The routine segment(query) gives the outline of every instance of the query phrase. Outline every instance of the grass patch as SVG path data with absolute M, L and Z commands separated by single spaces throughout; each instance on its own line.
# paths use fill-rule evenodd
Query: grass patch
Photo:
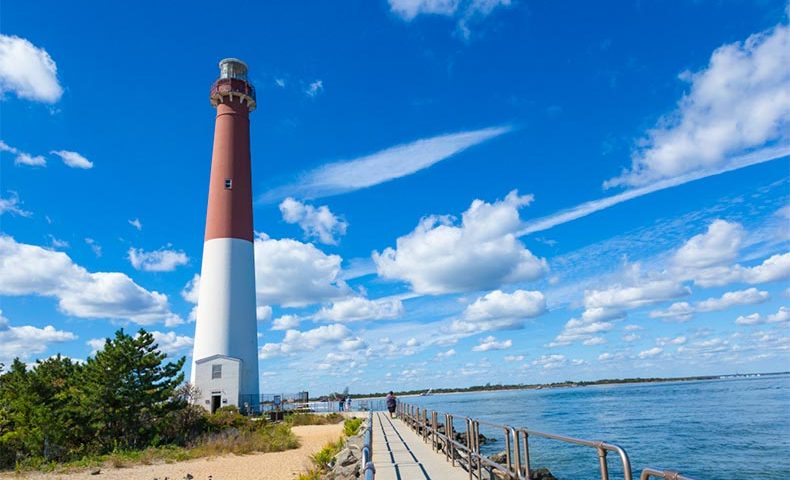
M 331 463 L 334 458 L 343 448 L 346 442 L 346 438 L 356 435 L 359 431 L 364 421 L 362 418 L 353 418 L 344 420 L 344 434 L 340 439 L 335 442 L 331 442 L 326 445 L 318 452 L 310 457 L 315 467 L 308 471 L 299 475 L 296 480 L 319 480 L 325 473 L 329 471 Z
M 288 421 L 292 426 L 313 425 L 318 425 L 337 424 L 344 420 L 345 416 L 334 412 L 325 415 L 310 413 L 296 413 L 289 416 Z
M 363 419 L 359 418 L 353 418 L 345 420 L 344 425 L 344 433 L 346 437 L 350 437 L 356 435 L 359 431 L 360 428 L 363 423 Z
M 70 472 L 96 467 L 108 467 L 123 468 L 141 464 L 170 463 L 202 457 L 225 455 L 231 453 L 240 455 L 258 452 L 278 452 L 299 447 L 299 441 L 287 423 L 264 425 L 254 430 L 240 430 L 231 428 L 202 437 L 190 447 L 168 446 L 147 448 L 142 450 L 117 451 L 104 455 L 89 456 L 81 459 L 65 463 L 47 462 L 40 458 L 30 458 L 18 463 L 15 467 L 17 471 Z

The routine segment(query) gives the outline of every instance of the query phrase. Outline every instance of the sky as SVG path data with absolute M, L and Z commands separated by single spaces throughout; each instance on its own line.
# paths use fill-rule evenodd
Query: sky
M 59 353 L 82 362 L 119 329 L 153 331 L 160 347 L 174 358 L 192 353 L 215 114 L 207 97 L 221 58 L 238 57 L 248 63 L 259 101 L 251 122 L 259 363 L 262 393 L 396 390 L 644 376 L 674 376 L 783 371 L 790 365 L 790 35 L 787 3 L 772 1 L 609 2 L 553 2 L 534 0 L 384 0 L 339 2 L 238 2 L 232 15 L 192 2 L 94 2 L 88 15 L 64 2 L 5 2 L 0 13 L 0 363 L 18 357 L 27 363 Z

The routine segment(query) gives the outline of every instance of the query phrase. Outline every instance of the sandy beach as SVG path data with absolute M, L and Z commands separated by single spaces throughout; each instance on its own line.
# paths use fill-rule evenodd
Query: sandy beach
M 23 474 L 1 473 L 0 478 L 5 479 L 20 478 L 36 480 L 105 480 L 149 480 L 157 479 L 182 480 L 189 473 L 197 480 L 291 480 L 311 466 L 309 456 L 321 449 L 328 442 L 337 440 L 342 433 L 343 423 L 332 425 L 314 425 L 293 427 L 294 433 L 299 437 L 301 446 L 297 449 L 280 452 L 253 454 L 240 456 L 232 455 L 217 457 L 210 457 L 169 464 L 142 465 L 125 468 L 102 467 L 100 475 L 91 475 L 89 471 L 74 473 L 29 473 Z

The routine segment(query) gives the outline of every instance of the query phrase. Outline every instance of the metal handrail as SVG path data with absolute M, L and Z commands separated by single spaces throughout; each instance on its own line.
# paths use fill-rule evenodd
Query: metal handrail
M 426 442 L 430 439 L 433 449 L 443 451 L 448 462 L 455 466 L 457 463 L 468 471 L 470 480 L 476 479 L 483 480 L 483 472 L 487 473 L 489 479 L 494 478 L 494 472 L 500 473 L 499 478 L 505 478 L 509 480 L 528 480 L 531 474 L 530 463 L 529 437 L 533 436 L 596 449 L 599 462 L 599 467 L 602 480 L 609 480 L 607 453 L 612 452 L 617 454 L 622 464 L 624 480 L 633 480 L 633 475 L 630 460 L 625 450 L 617 445 L 600 441 L 593 441 L 493 423 L 468 417 L 430 411 L 410 404 L 398 403 L 397 409 L 399 417 L 411 428 L 421 435 Z M 496 429 L 501 429 L 505 439 L 505 463 L 495 462 L 480 453 L 479 428 L 480 424 Z M 693 480 L 673 471 L 661 471 L 648 468 L 642 471 L 640 480 L 649 480 L 650 476 L 669 480 Z M 466 443 L 459 442 L 455 437 L 455 431 L 453 424 L 457 420 L 466 424 Z M 439 416 L 444 415 L 443 433 L 440 431 Z
M 658 470 L 650 468 L 645 468 L 641 473 L 640 480 L 648 480 L 651 478 L 659 478 L 667 480 L 692 480 L 691 478 L 684 476 L 676 471 L 666 470 Z
M 362 461 L 364 477 L 365 480 L 375 480 L 375 468 L 372 461 L 373 433 L 373 423 L 372 412 L 369 412 L 368 425 L 364 438 L 362 452 Z

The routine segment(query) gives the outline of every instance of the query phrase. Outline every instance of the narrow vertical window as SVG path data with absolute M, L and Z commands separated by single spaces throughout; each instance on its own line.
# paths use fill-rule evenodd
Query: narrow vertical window
M 232 179 L 228 178 L 226 178 L 225 181 L 224 186 L 225 184 L 225 189 L 230 190 L 232 189 Z
M 212 365 L 212 379 L 219 379 L 221 378 L 222 370 L 222 365 L 220 364 L 215 364 L 217 365 Z

